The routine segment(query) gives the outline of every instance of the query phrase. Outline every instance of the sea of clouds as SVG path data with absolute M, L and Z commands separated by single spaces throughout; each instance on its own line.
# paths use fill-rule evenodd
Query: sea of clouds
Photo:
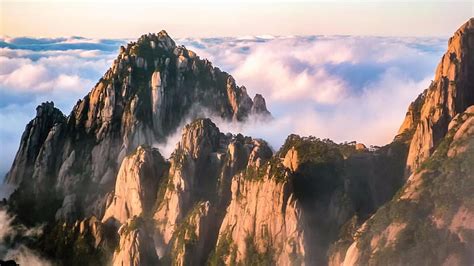
M 336 36 L 250 36 L 237 38 L 189 38 L 175 39 L 176 43 L 195 51 L 200 57 L 209 59 L 214 65 L 232 74 L 239 85 L 245 85 L 251 97 L 256 93 L 263 94 L 275 119 L 264 125 L 260 120 L 237 126 L 222 123 L 218 123 L 222 131 L 231 131 L 265 139 L 277 150 L 288 134 L 294 133 L 332 139 L 338 142 L 355 140 L 370 145 L 382 145 L 391 141 L 403 119 L 409 103 L 429 85 L 438 62 L 446 47 L 447 38 L 419 38 Z M 55 38 L 14 38 L 2 37 L 0 41 L 0 143 L 2 147 L 0 154 L 0 174 L 4 174 L 10 167 L 19 144 L 21 135 L 26 125 L 35 115 L 35 107 L 45 101 L 53 101 L 65 114 L 69 114 L 74 104 L 89 91 L 112 63 L 118 52 L 118 47 L 129 41 L 124 39 L 91 39 L 79 37 Z M 167 141 L 173 143 L 178 139 L 174 136 Z

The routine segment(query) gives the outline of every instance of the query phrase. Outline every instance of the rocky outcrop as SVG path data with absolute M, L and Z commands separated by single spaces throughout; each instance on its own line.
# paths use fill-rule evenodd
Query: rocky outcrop
M 291 183 L 287 180 L 278 180 L 278 177 L 272 175 L 271 166 L 261 166 L 265 169 L 255 169 L 249 168 L 246 173 L 238 175 L 233 178 L 231 187 L 232 195 L 225 217 L 220 227 L 219 236 L 214 256 L 210 260 L 228 265 L 234 263 L 243 263 L 247 265 L 253 263 L 264 265 L 299 265 L 304 262 L 305 254 L 303 226 L 301 218 L 301 211 L 295 198 L 291 191 Z M 262 176 L 253 176 L 252 171 L 261 171 Z
M 458 114 L 474 103 L 474 19 L 472 18 L 458 29 L 454 35 L 449 41 L 447 50 L 437 68 L 434 80 L 430 86 L 410 107 L 408 111 L 407 116 L 401 128 L 399 133 L 413 131 L 413 136 L 411 142 L 407 160 L 407 168 L 408 172 L 414 172 L 434 151 L 447 132 L 449 122 Z
M 189 213 L 182 223 L 177 227 L 177 232 L 171 241 L 171 251 L 170 258 L 173 265 L 199 265 L 206 261 L 211 247 L 212 240 L 215 236 L 214 228 L 210 225 L 215 224 L 215 220 L 217 219 L 215 209 L 211 208 L 210 201 L 198 202 Z
M 474 82 L 472 73 L 474 65 L 474 19 L 470 19 L 455 34 L 449 41 L 448 49 L 437 68 L 435 79 L 428 90 L 421 94 L 416 101 L 411 104 L 405 120 L 395 141 L 410 144 L 406 165 L 409 175 L 405 184 L 392 200 L 381 207 L 357 229 L 357 223 L 352 223 L 351 229 L 346 232 L 330 250 L 330 265 L 417 265 L 421 264 L 438 265 L 471 265 L 474 261 L 472 254 L 474 242 L 466 236 L 474 234 L 472 195 L 473 181 L 474 141 Z
M 298 153 L 296 149 L 293 146 L 286 154 L 284 158 L 283 163 L 284 166 L 292 171 L 296 171 L 299 165 Z
M 160 180 L 169 168 L 158 150 L 147 147 L 139 146 L 135 152 L 124 159 L 120 168 L 116 181 L 115 189 L 113 195 L 102 219 L 103 223 L 111 219 L 121 224 L 125 223 L 129 219 L 135 216 L 145 216 L 150 214 L 156 200 L 156 194 Z
M 269 111 L 267 110 L 266 103 L 264 97 L 260 94 L 256 94 L 253 100 L 253 104 L 251 109 L 251 113 L 265 117 L 270 117 L 271 115 Z
M 170 254 L 174 260 L 185 262 L 191 261 L 204 263 L 215 244 L 217 237 L 217 231 L 222 220 L 225 208 L 230 198 L 230 185 L 232 177 L 237 173 L 249 165 L 261 165 L 271 157 L 272 153 L 267 144 L 263 141 L 256 140 L 240 135 L 235 136 L 222 134 L 213 122 L 208 119 L 199 119 L 188 125 L 183 130 L 182 137 L 171 157 L 171 166 L 168 180 L 161 186 L 157 202 L 157 207 L 154 217 L 159 243 L 158 245 L 163 254 Z M 197 232 L 191 233 L 190 226 L 194 229 L 201 220 L 206 220 L 206 225 L 205 232 Z M 192 245 L 188 243 L 190 234 L 197 237 L 192 239 Z
M 169 177 L 159 196 L 158 200 L 160 203 L 154 215 L 158 229 L 165 245 L 169 243 L 176 228 L 179 222 L 193 204 L 200 196 L 196 194 L 205 192 L 206 187 L 208 189 L 216 184 L 218 175 L 218 171 L 222 164 L 222 159 L 224 155 L 224 151 L 219 151 L 221 138 L 225 141 L 224 137 L 219 131 L 217 127 L 208 119 L 198 120 L 186 126 L 183 130 L 182 138 L 172 156 Z
M 331 258 L 335 265 L 377 265 L 381 264 L 400 265 L 416 265 L 420 264 L 441 265 L 471 265 L 474 261 L 472 254 L 474 241 L 467 236 L 474 234 L 474 206 L 471 202 L 474 185 L 474 169 L 471 163 L 474 159 L 474 106 L 457 116 L 451 123 L 450 129 L 433 154 L 420 169 L 411 175 L 399 194 L 391 201 L 381 208 L 356 231 L 352 235 L 353 242 L 341 250 L 333 251 Z M 342 254 L 344 259 L 335 259 Z
M 143 221 L 139 218 L 133 217 L 121 226 L 118 232 L 120 237 L 119 245 L 113 256 L 112 265 L 117 266 L 128 265 L 132 266 L 145 265 L 158 265 L 159 261 L 155 249 L 152 236 L 151 237 L 147 228 Z
M 19 185 L 26 176 L 32 176 L 34 168 L 30 166 L 35 164 L 36 159 L 46 139 L 55 125 L 61 124 L 65 122 L 66 118 L 59 109 L 55 108 L 53 102 L 47 102 L 40 105 L 36 108 L 36 117 L 28 123 L 21 138 L 20 146 L 16 155 L 12 167 L 6 177 L 6 183 Z

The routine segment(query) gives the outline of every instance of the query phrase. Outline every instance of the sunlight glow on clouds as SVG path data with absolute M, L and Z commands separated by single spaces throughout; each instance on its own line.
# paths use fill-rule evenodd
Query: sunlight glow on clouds
M 392 139 L 403 119 L 409 103 L 426 88 L 433 77 L 435 68 L 446 46 L 446 40 L 435 38 L 414 38 L 335 36 L 298 36 L 282 37 L 266 35 L 235 38 L 184 38 L 174 40 L 197 52 L 201 58 L 207 58 L 216 66 L 232 74 L 239 85 L 245 85 L 251 97 L 256 93 L 263 94 L 275 119 L 264 126 L 259 122 L 250 122 L 241 126 L 217 123 L 223 131 L 238 132 L 267 140 L 277 150 L 288 134 L 294 133 L 332 139 L 338 142 L 356 140 L 368 144 L 383 145 Z M 105 40 L 71 37 L 53 39 L 43 38 L 0 38 L 0 140 L 2 147 L 0 173 L 4 173 L 9 169 L 26 123 L 34 117 L 36 106 L 44 101 L 52 100 L 67 115 L 77 100 L 86 95 L 111 64 L 120 46 L 128 40 Z

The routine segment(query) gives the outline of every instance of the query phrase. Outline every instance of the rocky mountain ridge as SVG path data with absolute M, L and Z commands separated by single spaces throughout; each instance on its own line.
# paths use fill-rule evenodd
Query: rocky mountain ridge
M 55 187 L 54 193 L 58 202 L 54 202 L 56 220 L 73 220 L 91 215 L 102 217 L 105 210 L 106 194 L 113 189 L 120 164 L 127 154 L 133 153 L 139 145 L 152 145 L 166 140 L 166 136 L 173 132 L 185 118 L 208 113 L 230 120 L 243 121 L 250 115 L 265 119 L 270 116 L 262 96 L 255 95 L 255 105 L 243 86 L 239 87 L 231 76 L 215 67 L 208 61 L 200 59 L 195 53 L 175 44 L 164 30 L 156 34 L 144 35 L 137 41 L 120 48 L 120 52 L 113 64 L 88 95 L 78 101 L 69 116 L 65 116 L 50 102 L 38 107 L 37 117 L 28 125 L 23 135 L 18 153 L 12 167 L 6 178 L 7 183 L 26 188 L 18 190 L 15 194 L 29 194 L 28 186 L 34 187 L 38 198 L 51 193 L 50 188 Z M 37 209 L 32 202 L 26 203 L 21 208 Z M 52 219 L 50 215 L 41 219 Z

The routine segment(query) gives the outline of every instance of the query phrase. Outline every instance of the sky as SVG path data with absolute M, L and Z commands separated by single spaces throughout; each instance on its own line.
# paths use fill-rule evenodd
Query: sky
M 256 3 L 227 1 L 189 1 L 184 3 L 112 1 L 14 1 L 2 0 L 0 7 L 0 176 L 8 171 L 18 148 L 21 135 L 27 123 L 34 117 L 36 106 L 45 101 L 51 101 L 67 115 L 76 101 L 86 95 L 110 66 L 117 55 L 119 47 L 145 33 L 165 29 L 177 43 L 197 52 L 200 57 L 209 59 L 214 65 L 232 74 L 239 85 L 245 85 L 251 97 L 257 93 L 263 94 L 274 119 L 264 126 L 251 121 L 239 126 L 218 122 L 221 130 L 263 138 L 277 150 L 288 134 L 294 133 L 332 139 L 338 142 L 355 140 L 370 145 L 382 145 L 391 141 L 398 130 L 410 102 L 427 87 L 433 78 L 436 66 L 445 50 L 449 36 L 473 14 L 472 2 L 448 2 L 412 1 L 397 2 L 377 1 L 357 3 L 353 1 L 300 2 L 293 4 L 286 2 L 269 3 L 261 0 Z M 179 132 L 169 139 L 167 150 L 174 146 L 179 136 Z
M 218 1 L 201 0 L 181 1 L 163 1 L 129 0 L 125 1 L 97 0 L 1 0 L 1 16 L 0 35 L 17 36 L 53 37 L 74 35 L 95 38 L 135 38 L 146 32 L 157 32 L 163 28 L 176 37 L 204 37 L 261 35 L 265 34 L 278 35 L 312 35 L 316 34 L 337 35 L 417 36 L 449 36 L 456 27 L 474 14 L 474 1 L 467 1 L 445 0 L 440 1 L 420 0 L 389 1 L 385 0 L 359 1 L 354 0 L 298 1 L 273 1 L 265 0 L 243 1 L 228 0 Z

